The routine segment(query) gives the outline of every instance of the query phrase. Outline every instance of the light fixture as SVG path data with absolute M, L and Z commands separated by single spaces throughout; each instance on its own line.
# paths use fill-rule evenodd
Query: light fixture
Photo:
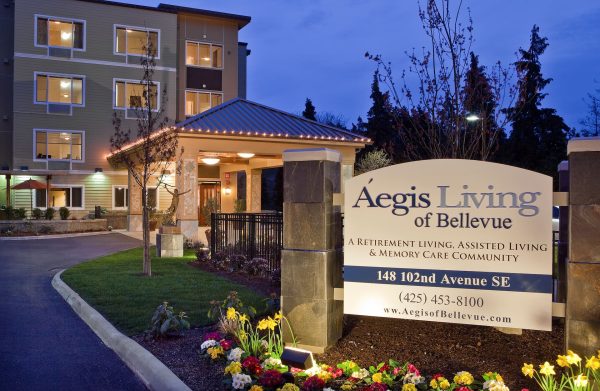
M 239 152 L 241 153 L 237 153 L 238 156 L 245 159 L 249 159 L 255 156 L 255 154 L 253 153 L 243 152 Z
M 480 117 L 478 115 L 474 114 L 470 114 L 466 116 L 465 119 L 470 122 L 474 122 L 480 120 Z
M 63 94 L 64 99 L 65 98 L 68 98 L 69 96 L 69 94 L 65 94 L 67 93 Z
M 61 39 L 64 40 L 70 40 L 71 36 L 71 33 L 69 32 L 62 32 L 61 35 Z
M 282 364 L 287 366 L 301 369 L 306 370 L 314 367 L 315 363 L 313 357 L 312 352 L 302 349 L 291 347 L 285 347 L 280 359 L 281 359 Z
M 220 159 L 215 157 L 205 157 L 200 160 L 205 164 L 210 165 L 215 165 L 219 163 L 220 161 Z
M 227 195 L 231 195 L 232 191 L 233 190 L 229 187 L 225 187 L 224 190 L 224 194 Z
M 61 80 L 60 85 L 63 88 L 70 88 L 71 82 L 67 80 Z
M 210 61 L 210 57 L 202 57 L 202 60 L 205 61 Z
M 95 173 L 101 173 L 103 172 L 103 168 L 98 167 L 96 168 L 95 169 Z

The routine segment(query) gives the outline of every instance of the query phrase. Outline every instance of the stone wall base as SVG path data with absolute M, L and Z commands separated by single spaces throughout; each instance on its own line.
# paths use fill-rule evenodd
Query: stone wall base
M 156 233 L 156 255 L 159 257 L 183 257 L 183 234 L 166 234 Z
M 142 215 L 128 215 L 127 218 L 127 230 L 131 232 L 142 232 L 143 230 L 143 220 Z

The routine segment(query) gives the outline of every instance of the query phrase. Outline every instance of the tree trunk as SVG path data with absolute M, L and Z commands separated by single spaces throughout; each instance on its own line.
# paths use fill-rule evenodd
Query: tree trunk
M 143 274 L 150 277 L 152 275 L 151 266 L 150 242 L 149 219 L 149 212 L 147 206 L 147 190 L 145 185 L 142 189 L 142 209 L 143 231 Z

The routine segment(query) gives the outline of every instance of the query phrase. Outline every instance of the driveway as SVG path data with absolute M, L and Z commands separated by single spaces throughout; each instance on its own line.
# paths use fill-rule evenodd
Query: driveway
M 0 318 L 0 390 L 145 390 L 144 386 L 112 350 L 106 347 L 51 286 L 51 279 L 57 271 L 96 257 L 139 246 L 141 241 L 116 233 L 112 234 L 68 238 L 16 241 L 0 241 L 0 297 L 2 301 L 2 311 Z

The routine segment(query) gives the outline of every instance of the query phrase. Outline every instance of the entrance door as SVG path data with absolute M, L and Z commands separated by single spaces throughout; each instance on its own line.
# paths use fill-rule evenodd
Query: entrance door
M 220 182 L 203 182 L 199 184 L 199 199 L 198 216 L 199 226 L 205 226 L 208 224 L 205 217 L 204 213 L 204 209 L 211 200 L 212 205 L 215 205 L 217 211 L 220 210 L 220 201 L 221 189 Z

